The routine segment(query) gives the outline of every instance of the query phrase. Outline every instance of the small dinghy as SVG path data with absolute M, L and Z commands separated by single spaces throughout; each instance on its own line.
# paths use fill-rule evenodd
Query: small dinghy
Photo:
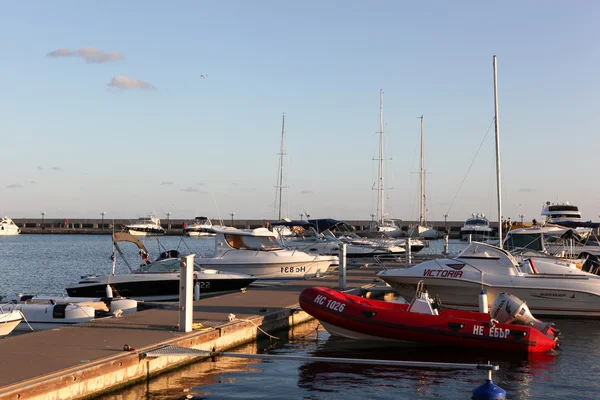
M 545 323 L 534 318 L 524 302 L 514 296 L 504 293 L 499 295 L 490 309 L 490 313 L 453 310 L 444 308 L 439 298 L 430 298 L 421 280 L 417 288 L 417 294 L 409 305 L 364 298 L 321 287 L 309 288 L 302 291 L 299 300 L 301 308 L 320 322 L 332 336 L 366 340 L 390 340 L 414 342 L 440 346 L 462 347 L 528 353 L 544 352 L 558 348 L 558 331 L 552 323 Z

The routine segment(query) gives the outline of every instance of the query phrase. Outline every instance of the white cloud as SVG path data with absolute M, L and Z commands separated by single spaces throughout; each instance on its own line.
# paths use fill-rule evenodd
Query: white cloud
M 172 185 L 175 183 L 172 181 L 164 181 L 159 185 Z
M 58 167 L 55 166 L 51 168 L 52 170 L 56 171 L 60 171 L 63 170 L 59 167 Z
M 314 193 L 314 191 L 310 190 L 304 190 L 300 192 L 300 194 L 307 195 L 313 195 Z
M 153 90 L 157 89 L 151 84 L 147 82 L 133 78 L 128 77 L 121 75 L 120 76 L 116 76 L 112 78 L 111 82 L 108 83 L 108 86 L 110 86 L 122 89 L 138 89 Z
M 46 55 L 49 57 L 79 57 L 84 59 L 88 63 L 95 63 L 100 64 L 102 63 L 118 61 L 124 59 L 124 56 L 118 52 L 106 53 L 92 47 L 88 47 L 75 50 L 71 50 L 64 48 L 59 49 L 51 52 Z
M 202 194 L 207 194 L 207 192 L 202 190 L 200 190 L 196 188 L 189 186 L 189 187 L 182 189 L 181 190 L 181 191 L 190 193 L 194 192 Z
M 11 184 L 5 187 L 10 188 L 20 188 L 22 187 L 21 184 L 15 183 L 17 184 Z

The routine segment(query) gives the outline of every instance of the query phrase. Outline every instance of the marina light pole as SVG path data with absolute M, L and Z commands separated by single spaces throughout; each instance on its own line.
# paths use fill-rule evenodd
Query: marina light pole
M 171 213 L 169 212 L 166 213 L 167 219 L 167 229 L 170 230 L 171 228 L 170 217 Z
M 43 231 L 45 229 L 44 218 L 46 214 L 45 212 L 41 212 L 42 220 L 41 227 Z
M 448 232 L 447 221 L 447 219 L 449 215 L 450 214 L 447 213 L 443 214 L 444 220 L 444 224 L 446 232 Z
M 102 217 L 102 225 L 101 230 L 104 231 L 104 217 L 106 214 L 106 212 L 102 212 L 100 213 Z
M 300 217 L 300 221 L 304 220 L 303 219 L 304 214 L 302 211 L 299 215 Z
M 521 227 L 523 227 L 523 222 L 525 215 L 526 214 L 519 214 L 519 216 L 521 220 Z
M 235 215 L 235 212 L 233 212 L 229 214 L 231 217 L 231 225 L 233 228 L 234 221 L 233 219 Z

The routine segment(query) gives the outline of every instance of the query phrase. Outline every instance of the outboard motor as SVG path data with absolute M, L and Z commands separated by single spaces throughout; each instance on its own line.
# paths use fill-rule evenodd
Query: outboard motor
M 525 302 L 513 295 L 502 292 L 496 298 L 490 310 L 490 316 L 494 319 L 501 323 L 510 323 L 522 325 L 531 326 L 543 333 L 551 337 L 558 337 L 558 330 L 552 327 L 555 325 L 552 323 L 545 323 L 533 317 Z

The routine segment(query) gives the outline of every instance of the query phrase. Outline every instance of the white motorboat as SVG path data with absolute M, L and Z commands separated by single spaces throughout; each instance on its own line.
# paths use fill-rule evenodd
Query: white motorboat
M 339 265 L 339 258 L 335 256 L 324 256 L 308 253 L 298 250 L 283 249 L 274 233 L 265 228 L 259 228 L 252 230 L 243 230 L 230 227 L 213 227 L 216 233 L 214 257 L 197 257 L 196 261 L 203 268 L 213 268 L 219 270 L 230 271 L 252 275 L 260 280 L 267 279 L 300 279 L 322 275 L 333 266 Z
M 195 217 L 192 223 L 186 226 L 183 230 L 184 236 L 195 237 L 213 237 L 216 235 L 212 228 L 213 226 L 211 220 L 207 217 L 201 216 L 199 217 Z
M 393 238 L 386 236 L 377 235 L 377 237 L 362 237 L 357 235 L 354 231 L 354 227 L 345 222 L 329 218 L 324 219 L 311 219 L 307 221 L 315 226 L 317 232 L 318 232 L 326 238 L 347 244 L 347 263 L 359 266 L 378 263 L 384 260 L 391 262 L 399 261 L 400 257 L 406 253 L 405 240 Z M 411 241 L 411 250 L 418 251 L 422 249 L 425 245 L 422 241 Z
M 21 232 L 20 228 L 13 222 L 13 220 L 6 216 L 4 216 L 0 221 L 0 236 L 12 236 L 19 235 Z
M 491 239 L 493 233 L 493 229 L 490 226 L 489 220 L 482 214 L 474 213 L 471 218 L 467 219 L 464 224 L 460 231 L 460 238 L 462 241 L 466 241 L 470 238 L 475 241 L 483 241 Z
M 0 337 L 6 336 L 12 332 L 19 324 L 23 319 L 23 314 L 18 310 L 12 310 L 4 309 L 0 304 Z
M 478 309 L 478 302 L 472 301 L 479 291 L 484 290 L 489 300 L 493 299 L 501 292 L 508 292 L 526 301 L 531 310 L 541 315 L 550 315 L 566 317 L 600 317 L 600 276 L 579 270 L 571 263 L 544 258 L 531 257 L 522 259 L 520 263 L 509 253 L 502 249 L 502 242 L 496 247 L 484 243 L 472 242 L 455 259 L 440 259 L 426 261 L 410 267 L 384 270 L 377 275 L 393 287 L 402 297 L 411 298 L 419 281 L 423 280 L 431 292 L 445 299 L 447 305 L 458 308 L 473 310 Z M 497 189 L 498 203 L 498 219 L 500 222 L 502 213 L 501 200 L 501 178 L 496 66 L 496 58 L 494 55 L 494 79 Z M 502 237 L 502 224 L 498 225 L 498 236 Z
M 420 168 L 419 176 L 420 174 L 420 208 L 419 221 L 417 225 L 409 229 L 407 233 L 410 237 L 429 239 L 438 239 L 438 231 L 433 227 L 428 225 L 426 221 L 426 214 L 427 208 L 426 203 L 427 199 L 425 178 L 427 173 L 424 164 L 424 116 L 420 116 L 421 124 Z
M 130 273 L 122 274 L 116 274 L 116 258 L 113 253 L 113 270 L 112 274 L 82 276 L 79 282 L 65 289 L 70 297 L 105 297 L 108 285 L 114 296 L 120 296 L 139 300 L 156 301 L 177 301 L 179 297 L 180 275 L 180 253 L 176 250 L 163 251 L 156 260 L 148 263 L 148 252 L 145 247 L 136 237 L 124 232 L 114 232 L 113 237 L 113 243 L 121 258 L 129 268 Z M 199 287 L 201 297 L 205 297 L 238 291 L 246 287 L 256 280 L 256 277 L 240 273 L 203 268 L 196 256 L 194 271 L 194 284 Z M 139 250 L 141 267 L 135 269 L 130 266 L 119 245 L 122 241 L 135 244 Z
M 483 289 L 491 301 L 501 292 L 508 292 L 526 301 L 531 310 L 537 314 L 567 317 L 600 317 L 600 276 L 579 270 L 574 264 L 547 258 L 532 257 L 524 259 L 520 263 L 507 251 L 488 244 L 473 242 L 466 247 L 456 258 L 431 260 L 406 268 L 388 269 L 378 273 L 379 277 L 394 288 L 400 295 L 410 300 L 414 293 L 417 283 L 422 279 L 432 293 L 440 296 L 448 307 L 470 310 L 478 310 L 477 296 Z
M 153 216 L 150 216 L 145 218 L 139 218 L 138 222 L 126 225 L 124 231 L 133 235 L 138 236 L 159 236 L 165 234 L 165 230 L 160 223 L 160 219 Z
M 273 231 L 277 233 L 279 240 L 284 247 L 298 250 L 312 254 L 335 256 L 339 255 L 340 248 L 340 244 L 346 243 L 346 262 L 347 268 L 356 268 L 370 264 L 375 264 L 378 258 L 384 258 L 387 262 L 391 262 L 393 258 L 398 258 L 404 254 L 403 248 L 398 248 L 393 251 L 372 245 L 373 240 L 361 238 L 353 238 L 360 244 L 353 244 L 350 240 L 346 242 L 339 239 L 327 230 L 325 234 L 321 234 L 316 231 L 316 226 L 307 221 L 279 221 L 271 223 Z

